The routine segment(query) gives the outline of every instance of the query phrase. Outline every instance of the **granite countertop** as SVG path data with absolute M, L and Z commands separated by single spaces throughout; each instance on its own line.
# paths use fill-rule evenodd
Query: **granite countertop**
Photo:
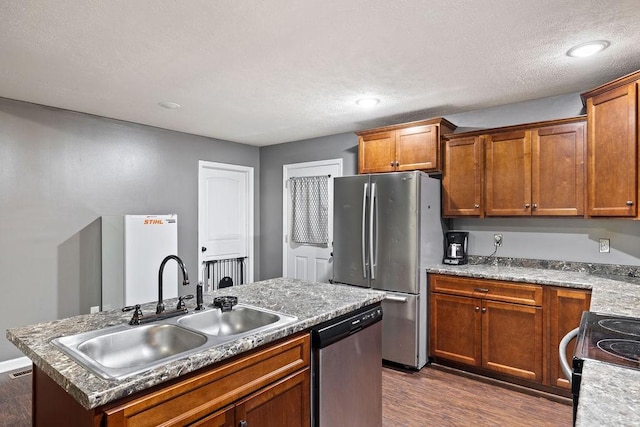
M 613 274 L 601 271 L 596 274 L 583 271 L 566 271 L 551 269 L 514 266 L 473 264 L 459 266 L 435 265 L 428 268 L 427 272 L 432 273 L 511 281 L 563 287 L 588 289 L 592 290 L 590 311 L 623 316 L 640 317 L 640 278 Z M 584 360 L 576 427 L 598 427 L 606 425 L 627 426 L 640 426 L 640 370 L 630 369 L 593 360 Z
M 384 292 L 349 286 L 307 282 L 294 279 L 277 278 L 203 294 L 205 305 L 210 309 L 214 296 L 223 295 L 237 296 L 240 302 L 298 317 L 296 322 L 285 326 L 241 338 L 121 380 L 106 380 L 96 376 L 78 364 L 55 347 L 49 342 L 54 338 L 76 334 L 115 325 L 126 324 L 131 317 L 131 312 L 123 313 L 119 310 L 115 310 L 79 316 L 7 330 L 7 338 L 49 376 L 87 409 L 91 409 L 193 371 L 311 327 L 320 323 L 382 300 Z M 141 306 L 144 312 L 155 311 L 155 302 Z M 196 307 L 193 299 L 186 303 L 190 313 Z M 175 305 L 175 301 L 168 300 L 167 304 Z

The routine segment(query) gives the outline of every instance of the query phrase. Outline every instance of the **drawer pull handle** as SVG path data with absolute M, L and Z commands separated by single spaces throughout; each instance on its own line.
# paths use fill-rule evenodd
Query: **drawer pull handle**
M 631 206 L 633 205 L 633 201 L 627 201 L 626 204 L 627 206 Z
M 489 291 L 489 289 L 487 288 L 474 288 L 474 291 L 479 292 L 488 293 Z

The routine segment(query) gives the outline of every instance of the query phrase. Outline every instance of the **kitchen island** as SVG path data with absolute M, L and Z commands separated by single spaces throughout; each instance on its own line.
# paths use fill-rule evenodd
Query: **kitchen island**
M 640 317 L 640 278 L 602 274 L 594 274 L 584 271 L 566 271 L 551 269 L 496 265 L 470 264 L 458 266 L 437 265 L 429 268 L 428 273 L 535 284 L 567 288 L 590 289 L 592 293 L 590 311 L 621 316 Z M 627 426 L 640 425 L 640 370 L 631 369 L 587 359 L 584 362 L 576 422 L 577 427 L 591 427 L 611 425 Z
M 270 343 L 277 343 L 288 337 L 307 332 L 313 326 L 366 306 L 380 302 L 384 297 L 384 293 L 360 288 L 322 283 L 311 283 L 293 279 L 278 278 L 206 293 L 204 297 L 205 306 L 210 310 L 213 297 L 223 295 L 237 296 L 239 302 L 297 317 L 296 321 L 282 327 L 252 334 L 128 377 L 121 380 L 106 380 L 95 375 L 77 363 L 50 343 L 55 338 L 81 333 L 115 325 L 127 324 L 132 314 L 115 310 L 86 315 L 7 330 L 7 338 L 32 360 L 37 373 L 43 374 L 72 397 L 83 408 L 89 411 L 126 397 L 136 395 L 165 383 L 169 383 L 191 373 L 200 372 L 205 368 L 218 366 L 222 362 L 244 354 L 248 354 Z M 154 312 L 155 303 L 142 305 L 143 312 Z M 38 399 L 47 399 L 46 395 L 39 394 L 34 388 L 34 407 Z M 195 305 L 192 300 L 187 302 L 187 307 L 191 313 Z M 176 301 L 167 301 L 167 305 L 174 305 Z

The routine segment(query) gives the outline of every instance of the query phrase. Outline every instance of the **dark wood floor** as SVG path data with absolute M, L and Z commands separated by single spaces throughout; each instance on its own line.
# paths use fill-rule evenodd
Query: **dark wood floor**
M 16 427 L 31 426 L 31 403 L 32 375 L 26 375 L 12 380 L 8 375 L 14 372 L 24 371 L 24 368 L 15 371 L 0 373 L 0 426 L 5 427 Z
M 445 427 L 454 426 L 516 426 L 520 427 L 535 426 L 572 426 L 572 408 L 569 401 L 561 403 L 473 379 L 459 374 L 452 370 L 444 370 L 438 367 L 428 366 L 420 371 L 410 373 L 384 368 L 383 373 L 383 427 L 408 426 L 422 427 L 431 426 Z
M 383 373 L 383 427 L 470 426 L 571 426 L 571 406 L 479 381 L 434 367 L 427 367 L 418 372 L 410 373 L 384 368 Z M 11 380 L 7 373 L 0 373 L 0 427 L 19 427 L 31 425 L 31 375 Z

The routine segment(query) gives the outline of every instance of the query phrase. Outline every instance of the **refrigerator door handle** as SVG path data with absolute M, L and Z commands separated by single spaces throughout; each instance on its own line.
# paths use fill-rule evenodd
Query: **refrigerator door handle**
M 371 280 L 375 279 L 376 270 L 377 262 L 377 239 L 374 239 L 375 234 L 376 230 L 376 225 L 375 221 L 377 221 L 376 210 L 377 205 L 376 184 L 372 182 L 371 186 L 370 205 L 369 218 L 370 216 L 369 227 L 369 252 L 370 262 Z
M 388 301 L 400 302 L 404 303 L 408 302 L 408 297 L 403 297 L 391 295 L 385 295 L 384 299 Z
M 367 270 L 366 247 L 366 221 L 367 203 L 368 183 L 365 183 L 363 187 L 364 189 L 362 199 L 362 221 L 361 248 L 363 277 L 367 279 Z

